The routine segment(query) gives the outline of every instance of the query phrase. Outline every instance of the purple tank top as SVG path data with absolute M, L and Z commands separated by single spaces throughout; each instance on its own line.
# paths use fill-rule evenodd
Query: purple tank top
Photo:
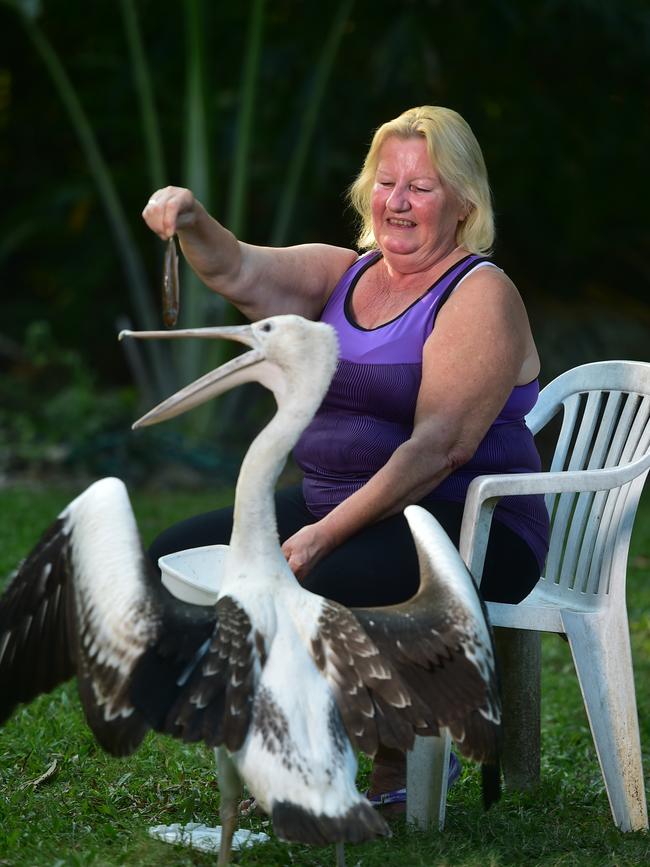
M 322 517 L 367 482 L 388 460 L 396 448 L 411 436 L 421 376 L 423 346 L 434 326 L 437 312 L 461 279 L 486 258 L 471 254 L 455 264 L 404 312 L 386 324 L 368 330 L 355 323 L 351 308 L 351 296 L 360 276 L 380 258 L 381 253 L 373 251 L 360 257 L 338 282 L 320 317 L 334 327 L 338 334 L 340 357 L 334 378 L 319 410 L 294 448 L 294 457 L 304 474 L 303 487 L 306 504 L 315 517 Z M 476 476 L 489 473 L 539 471 L 540 462 L 533 438 L 523 419 L 538 399 L 538 380 L 515 388 L 471 460 L 443 480 L 421 503 L 439 500 L 463 502 L 470 482 Z M 517 533 L 530 545 L 542 569 L 548 547 L 548 516 L 542 496 L 502 498 L 494 516 Z

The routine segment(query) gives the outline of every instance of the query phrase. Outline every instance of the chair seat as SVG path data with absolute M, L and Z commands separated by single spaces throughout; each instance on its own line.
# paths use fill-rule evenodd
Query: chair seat
M 515 605 L 503 603 L 496 603 L 488 602 L 487 606 L 490 623 L 494 627 L 500 627 L 556 633 L 560 633 L 564 631 L 562 623 L 561 610 L 557 606 L 530 604 Z
M 522 602 L 517 605 L 493 602 L 487 602 L 488 613 L 492 626 L 550 632 L 562 633 L 566 631 L 562 619 L 562 611 L 570 611 L 583 614 L 596 612 L 603 609 L 603 597 L 578 591 L 564 590 L 561 596 L 554 589 L 549 593 L 542 580 Z

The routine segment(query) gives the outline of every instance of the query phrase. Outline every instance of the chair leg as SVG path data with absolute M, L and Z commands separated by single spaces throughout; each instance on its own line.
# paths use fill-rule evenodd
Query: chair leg
M 615 824 L 623 831 L 632 831 L 649 828 L 641 756 L 640 742 L 627 614 L 623 608 L 613 616 L 574 614 L 564 610 L 563 618 L 573 657 Z
M 540 749 L 541 727 L 540 701 L 541 685 L 541 633 L 528 630 L 495 628 L 495 641 L 502 688 L 503 718 L 502 733 L 502 764 L 505 782 L 509 788 L 523 792 L 540 782 Z
M 444 828 L 451 742 L 447 730 L 443 729 L 440 737 L 416 738 L 413 750 L 407 754 L 407 822 L 417 825 L 421 830 L 430 830 L 435 824 L 440 831 Z

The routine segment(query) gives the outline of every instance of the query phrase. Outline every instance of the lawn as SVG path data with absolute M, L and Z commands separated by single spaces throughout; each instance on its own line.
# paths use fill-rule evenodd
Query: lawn
M 161 736 L 149 735 L 141 749 L 129 759 L 113 760 L 95 744 L 80 712 L 74 685 L 69 683 L 17 712 L 0 733 L 0 865 L 27 865 L 35 867 L 74 865 L 214 865 L 215 857 L 149 839 L 146 828 L 156 824 L 197 821 L 216 824 L 219 799 L 211 753 L 207 749 L 181 744 Z M 407 828 L 402 820 L 394 820 L 391 840 L 346 848 L 349 867 L 387 867 L 391 865 L 463 865 L 469 867 L 496 865 L 637 865 L 650 863 L 650 837 L 642 833 L 622 835 L 614 828 L 567 645 L 555 636 L 543 637 L 542 784 L 526 795 L 505 791 L 502 801 L 485 814 L 481 808 L 477 768 L 466 765 L 461 781 L 450 791 L 447 826 L 443 834 L 423 834 Z M 650 778 L 650 498 L 646 495 L 633 534 L 628 596 L 647 789 Z M 6 576 L 75 491 L 19 487 L 0 490 L 0 576 Z M 220 504 L 213 495 L 158 493 L 135 495 L 134 506 L 145 542 L 170 521 Z M 239 865 L 333 865 L 335 851 L 273 842 L 234 856 Z M 242 827 L 270 830 L 261 819 L 243 820 Z M 51 776 L 39 783 L 34 783 L 52 767 Z M 368 770 L 363 762 L 360 786 Z

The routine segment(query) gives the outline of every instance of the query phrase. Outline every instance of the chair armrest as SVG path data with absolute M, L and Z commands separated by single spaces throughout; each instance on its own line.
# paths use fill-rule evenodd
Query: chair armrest
M 479 584 L 483 567 L 493 512 L 498 500 L 504 496 L 520 496 L 524 495 L 607 490 L 624 485 L 650 469 L 650 452 L 639 459 L 619 467 L 571 471 L 488 475 L 476 477 L 468 487 L 461 528 L 459 551 L 475 581 Z

